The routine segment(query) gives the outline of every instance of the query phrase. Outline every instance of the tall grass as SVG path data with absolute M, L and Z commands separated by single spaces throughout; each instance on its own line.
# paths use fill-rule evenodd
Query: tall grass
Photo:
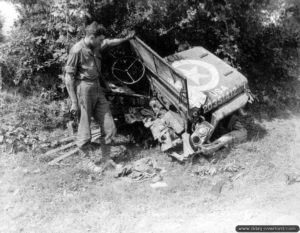
M 0 109 L 1 125 L 5 124 L 12 125 L 19 125 L 25 128 L 30 131 L 49 130 L 53 130 L 59 128 L 65 127 L 66 120 L 64 116 L 67 112 L 68 106 L 67 100 L 54 101 L 46 100 L 43 96 L 39 95 L 34 95 L 26 98 L 19 94 L 15 92 L 2 91 L 4 92 L 0 92 Z

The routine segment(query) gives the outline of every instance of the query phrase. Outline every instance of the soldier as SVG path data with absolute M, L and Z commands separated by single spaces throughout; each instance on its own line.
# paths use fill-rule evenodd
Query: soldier
M 76 144 L 80 150 L 85 155 L 87 155 L 89 151 L 94 149 L 93 144 L 91 142 L 91 134 L 90 125 L 92 116 L 100 125 L 102 141 L 105 144 L 109 144 L 116 132 L 116 128 L 114 122 L 110 109 L 109 104 L 104 95 L 103 89 L 100 85 L 101 75 L 101 54 L 103 50 L 120 44 L 132 38 L 134 34 L 128 35 L 127 37 L 119 39 L 105 39 L 106 32 L 105 28 L 96 22 L 94 22 L 85 28 L 85 37 L 74 45 L 70 50 L 65 69 L 66 72 L 65 79 L 67 90 L 72 103 L 71 107 L 71 111 L 74 115 L 80 112 L 80 117 Z M 89 167 L 95 171 L 99 171 L 102 169 L 88 159 L 87 159 Z

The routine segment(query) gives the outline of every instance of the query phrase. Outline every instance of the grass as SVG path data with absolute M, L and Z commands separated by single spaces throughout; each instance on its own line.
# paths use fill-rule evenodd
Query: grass
M 184 173 L 186 167 L 169 159 L 157 149 L 146 150 L 139 150 L 133 159 L 149 156 L 156 158 L 159 165 L 165 167 L 167 172 L 164 176 L 164 181 L 168 184 L 168 188 L 156 190 L 151 189 L 148 182 L 140 183 L 130 183 L 113 177 L 113 173 L 108 173 L 100 179 L 90 180 L 90 174 L 75 167 L 80 158 L 76 156 L 65 161 L 66 166 L 52 167 L 47 167 L 33 159 L 20 154 L 15 156 L 15 163 L 8 158 L 2 158 L 2 162 L 8 166 L 3 177 L 9 184 L 5 182 L 1 188 L 4 194 L 6 185 L 10 186 L 10 194 L 19 189 L 18 193 L 10 197 L 11 203 L 8 212 L 13 219 L 17 230 L 22 228 L 26 232 L 192 232 L 230 232 L 239 223 L 244 223 L 246 218 L 264 219 L 264 223 L 278 217 L 281 213 L 290 213 L 294 214 L 297 209 L 294 205 L 297 201 L 296 186 L 285 187 L 283 177 L 283 170 L 289 168 L 290 145 L 295 141 L 282 141 L 279 137 L 293 137 L 293 119 L 289 120 L 277 122 L 265 121 L 261 125 L 270 133 L 261 138 L 254 138 L 245 143 L 236 145 L 224 159 L 219 161 L 215 166 L 221 167 L 233 162 L 244 168 L 238 172 L 246 172 L 238 179 L 232 183 L 233 187 L 225 186 L 219 196 L 210 193 L 211 188 L 221 179 L 227 179 L 227 173 L 218 172 L 215 176 L 200 177 L 189 173 Z M 24 173 L 23 168 L 33 171 L 38 167 L 41 171 L 36 174 L 30 172 Z M 270 131 L 277 125 L 276 131 Z M 285 153 L 284 157 L 277 153 Z M 263 212 L 269 208 L 271 212 Z M 199 166 L 196 162 L 193 167 Z M 204 231 L 209 228 L 213 231 Z

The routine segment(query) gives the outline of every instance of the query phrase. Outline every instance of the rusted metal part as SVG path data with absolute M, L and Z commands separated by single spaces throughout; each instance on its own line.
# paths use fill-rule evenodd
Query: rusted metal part
M 172 158 L 173 157 L 178 160 L 182 162 L 186 161 L 188 158 L 194 154 L 195 154 L 195 152 L 191 146 L 190 141 L 190 134 L 186 133 L 183 133 L 182 136 L 183 152 L 184 153 L 180 154 L 176 152 L 173 152 L 169 154 Z
M 54 159 L 47 164 L 49 165 L 54 165 L 58 163 L 60 161 L 78 152 L 79 150 L 79 148 L 76 148 L 72 150 L 67 152 L 67 153 L 64 154 Z
M 222 136 L 213 142 L 208 144 L 204 144 L 200 146 L 200 148 L 199 152 L 205 155 L 211 155 L 222 147 L 223 147 L 230 144 L 239 143 L 246 140 L 247 136 L 247 131 L 245 128 L 241 127 L 240 129 L 236 130 Z M 239 121 L 238 123 L 241 125 Z
M 51 150 L 45 153 L 45 156 L 48 156 L 56 153 L 70 148 L 76 144 L 73 142 L 71 142 L 67 144 L 57 148 Z M 77 138 L 74 136 L 70 137 L 68 137 L 64 139 L 59 140 L 58 143 L 68 142 L 71 141 L 75 141 L 73 140 Z M 95 140 L 95 137 L 100 137 L 100 132 L 96 132 L 100 130 L 95 130 L 93 131 L 92 132 L 92 140 Z
M 72 143 L 69 143 L 63 146 L 56 148 L 45 153 L 45 156 L 48 156 L 56 153 L 70 148 L 75 145 L 74 142 L 70 142 Z
M 189 158 L 194 154 L 202 154 L 208 156 L 210 156 L 223 147 L 232 144 L 240 143 L 246 140 L 247 136 L 247 131 L 236 117 L 233 116 L 232 119 L 236 122 L 230 122 L 230 125 L 229 125 L 231 132 L 228 133 L 222 136 L 211 143 L 199 144 L 195 144 L 192 142 L 193 148 L 191 145 L 190 135 L 188 134 L 184 134 L 182 135 L 183 147 L 183 153 L 181 154 L 174 152 L 170 153 L 169 155 L 182 162 L 186 161 Z
M 55 158 L 48 163 L 49 165 L 53 165 L 66 158 L 78 152 L 79 150 L 80 149 L 76 148 L 71 150 L 63 154 L 58 157 Z M 72 142 L 60 147 L 47 152 L 44 156 L 48 156 L 53 155 L 57 153 L 60 153 L 65 150 L 70 149 L 74 146 L 76 146 L 74 142 Z M 91 141 L 93 141 L 97 140 L 101 136 L 100 132 L 97 132 L 100 130 L 93 130 L 92 133 L 92 137 Z

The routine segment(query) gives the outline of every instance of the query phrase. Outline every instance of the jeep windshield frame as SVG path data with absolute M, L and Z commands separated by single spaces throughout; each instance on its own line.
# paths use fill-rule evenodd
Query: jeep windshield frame
M 140 39 L 135 36 L 130 42 L 131 46 L 137 55 L 141 60 L 147 69 L 149 73 L 145 72 L 149 79 L 150 75 L 150 82 L 154 89 L 156 96 L 163 104 L 168 105 L 172 104 L 177 110 L 185 115 L 187 121 L 189 117 L 189 103 L 188 92 L 187 79 L 170 65 L 159 55 L 154 51 Z M 179 89 L 175 87 L 175 84 L 179 85 Z

